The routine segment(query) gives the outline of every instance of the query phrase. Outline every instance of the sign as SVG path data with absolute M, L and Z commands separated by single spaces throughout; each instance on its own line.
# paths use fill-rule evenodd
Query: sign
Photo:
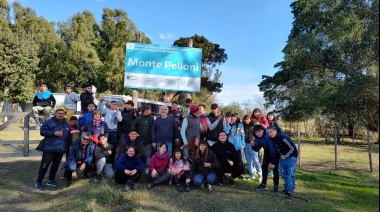
M 133 43 L 128 42 L 126 46 L 126 57 L 125 70 L 124 87 L 127 88 L 153 89 L 160 90 L 168 90 L 192 92 L 200 92 L 202 61 L 202 49 L 197 48 L 193 48 L 170 46 L 165 46 L 149 44 Z

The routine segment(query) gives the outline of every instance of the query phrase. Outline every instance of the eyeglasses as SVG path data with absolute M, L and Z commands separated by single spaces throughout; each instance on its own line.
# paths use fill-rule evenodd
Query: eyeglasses
M 81 138 L 85 141 L 90 141 L 90 139 L 88 138 Z

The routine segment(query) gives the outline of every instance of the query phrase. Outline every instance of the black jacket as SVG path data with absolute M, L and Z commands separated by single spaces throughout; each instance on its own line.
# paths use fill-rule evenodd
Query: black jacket
M 95 161 L 96 161 L 104 157 L 106 158 L 106 163 L 111 163 L 111 165 L 114 161 L 115 152 L 114 147 L 112 144 L 108 144 L 108 145 L 105 149 L 101 144 L 97 144 L 99 145 L 95 146 L 94 152 L 93 156 Z M 108 150 L 111 150 L 112 154 L 110 154 L 109 155 Z
M 208 150 L 208 154 L 206 159 L 206 163 L 211 163 L 211 167 L 204 167 L 204 159 L 205 155 L 203 154 L 201 154 L 200 160 L 197 162 L 194 158 L 189 174 L 189 179 L 193 179 L 194 175 L 198 174 L 202 174 L 206 176 L 212 173 L 214 173 L 214 170 L 220 167 L 220 164 L 215 155 L 211 150 Z
M 94 101 L 94 96 L 93 98 L 92 93 L 90 93 L 86 91 L 82 93 L 81 93 L 80 97 L 81 105 L 81 111 L 85 111 L 89 110 L 87 108 L 89 103 L 93 103 Z
M 227 167 L 225 166 L 230 166 L 228 162 L 228 160 L 234 161 L 233 162 L 234 165 L 238 164 L 238 154 L 233 144 L 228 141 L 227 141 L 224 143 L 217 141 L 211 148 L 212 152 L 213 151 L 221 165 L 222 166 Z
M 125 107 L 124 110 L 121 112 L 122 120 L 121 122 L 118 122 L 118 128 L 117 126 L 118 131 L 118 135 L 125 134 L 129 134 L 131 130 L 131 126 L 133 122 L 136 118 L 134 115 L 135 111 L 135 109 L 133 109 L 127 110 Z

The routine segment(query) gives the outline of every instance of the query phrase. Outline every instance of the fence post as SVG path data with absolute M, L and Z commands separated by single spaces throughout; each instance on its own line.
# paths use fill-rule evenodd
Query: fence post
M 370 172 L 373 172 L 372 155 L 371 152 L 371 148 L 372 146 L 370 140 L 370 132 L 367 128 L 368 147 L 369 160 L 370 168 Z
M 301 167 L 301 155 L 300 140 L 300 128 L 298 123 L 297 125 L 297 130 L 298 146 L 298 165 L 300 169 Z
M 337 160 L 337 146 L 338 138 L 337 134 L 338 132 L 336 128 L 334 128 L 334 144 L 335 160 L 335 169 L 338 169 Z
M 24 157 L 28 157 L 29 155 L 29 114 L 31 113 L 29 113 L 25 116 L 24 117 L 24 142 L 23 140 L 24 147 L 23 149 Z

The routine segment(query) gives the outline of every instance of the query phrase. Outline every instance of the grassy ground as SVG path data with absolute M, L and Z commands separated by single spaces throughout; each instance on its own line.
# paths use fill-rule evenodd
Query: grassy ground
M 175 188 L 167 185 L 160 185 L 150 190 L 146 188 L 147 180 L 145 174 L 138 183 L 138 191 L 122 192 L 123 185 L 118 185 L 110 181 L 95 183 L 93 179 L 87 180 L 76 180 L 72 187 L 66 188 L 63 179 L 63 171 L 59 171 L 57 179 L 60 186 L 56 188 L 47 188 L 42 192 L 35 190 L 34 185 L 41 157 L 15 158 L 0 158 L 0 211 L 354 211 L 379 211 L 379 162 L 378 145 L 374 147 L 373 152 L 374 172 L 369 172 L 367 148 L 364 143 L 357 143 L 353 144 L 347 143 L 340 144 L 338 150 L 338 164 L 339 170 L 334 170 L 334 149 L 333 142 L 311 141 L 301 141 L 301 167 L 297 171 L 297 184 L 295 195 L 301 198 L 288 202 L 283 195 L 275 195 L 272 191 L 273 187 L 272 178 L 268 179 L 269 189 L 262 191 L 256 191 L 255 187 L 260 184 L 257 180 L 251 181 L 236 180 L 236 187 L 232 188 L 225 186 L 215 186 L 213 191 L 198 189 L 193 189 L 188 193 L 178 193 Z M 0 139 L 3 139 L 3 132 L 0 131 Z

